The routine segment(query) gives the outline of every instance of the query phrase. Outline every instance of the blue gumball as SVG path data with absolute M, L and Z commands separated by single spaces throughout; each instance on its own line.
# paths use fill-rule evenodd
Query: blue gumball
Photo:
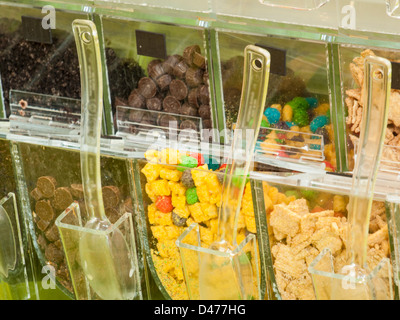
M 317 98 L 313 97 L 310 97 L 306 98 L 306 99 L 310 106 L 310 108 L 314 108 L 318 106 L 318 102 Z
M 294 122 L 286 121 L 286 123 L 290 129 L 292 126 L 295 126 L 295 123 Z
M 219 169 L 220 165 L 219 161 L 215 158 L 204 155 L 204 159 L 208 166 L 208 168 L 214 171 L 218 169 Z
M 281 114 L 278 109 L 272 108 L 267 108 L 264 113 L 264 114 L 267 118 L 268 122 L 272 125 L 273 124 L 275 124 L 280 120 Z
M 319 116 L 318 116 L 313 119 L 310 125 L 310 129 L 314 134 L 318 128 L 322 128 L 323 127 L 328 123 L 328 119 L 327 116 L 323 115 Z

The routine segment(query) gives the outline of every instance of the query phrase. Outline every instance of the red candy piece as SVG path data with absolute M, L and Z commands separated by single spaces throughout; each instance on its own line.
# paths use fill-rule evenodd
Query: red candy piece
M 278 151 L 278 156 L 283 157 L 289 157 L 289 155 L 285 152 L 281 150 L 282 151 Z
M 340 212 L 336 212 L 335 210 L 334 215 L 334 217 L 340 217 L 338 218 L 346 217 Z
M 192 157 L 196 159 L 197 159 L 198 163 L 198 166 L 201 166 L 205 164 L 205 160 L 203 156 L 199 153 L 191 152 L 193 153 L 188 154 Z
M 313 213 L 320 212 L 325 210 L 325 209 L 319 206 L 315 206 L 313 210 L 310 212 Z
M 333 165 L 329 162 L 328 161 L 324 161 L 324 162 L 326 166 L 326 168 L 328 168 L 332 170 L 333 171 L 335 171 L 335 169 Z
M 172 211 L 173 209 L 172 201 L 170 196 L 159 196 L 157 199 L 155 204 L 157 209 L 162 212 L 164 213 L 168 213 Z
M 282 133 L 278 133 L 277 136 L 278 139 L 286 140 L 284 139 L 288 138 L 286 136 L 286 134 Z
M 219 170 L 225 169 L 227 165 L 228 164 L 222 164 L 221 166 L 220 164 Z

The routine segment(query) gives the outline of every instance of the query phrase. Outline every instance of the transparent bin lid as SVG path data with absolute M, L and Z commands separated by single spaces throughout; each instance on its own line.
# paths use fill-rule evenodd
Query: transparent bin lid
M 399 11 L 399 4 L 397 0 L 366 0 L 360 1 L 338 0 L 337 2 L 337 9 L 338 25 L 341 32 L 345 34 L 349 34 L 353 32 L 358 32 L 364 36 L 374 38 L 388 38 L 399 33 L 398 28 L 400 22 L 398 20 L 400 16 Z M 375 23 L 380 20 L 383 23 Z
M 35 136 L 48 137 L 76 141 L 80 130 L 81 104 L 80 100 L 28 92 L 11 90 L 10 95 L 10 133 L 29 136 Z
M 298 28 L 302 29 L 317 27 L 331 29 L 337 29 L 336 17 L 334 13 L 336 9 L 335 1 L 330 0 L 292 0 L 288 1 L 272 0 L 253 0 L 249 1 L 243 0 L 211 0 L 212 11 L 217 14 L 218 18 L 229 23 L 240 22 L 250 26 L 263 22 L 283 23 L 284 28 L 290 28 L 290 25 L 298 25 Z
M 201 130 L 203 129 L 202 120 L 200 117 L 189 116 L 171 113 L 162 112 L 150 110 L 133 108 L 131 107 L 117 106 L 117 134 L 126 136 L 134 135 L 146 139 L 147 136 L 154 137 L 160 135 L 166 138 L 172 138 L 172 135 L 177 136 L 184 133 L 184 129 L 195 138 L 200 140 Z
M 106 6 L 111 4 L 117 8 L 131 6 L 138 6 L 170 9 L 174 11 L 185 11 L 192 12 L 190 11 L 201 12 L 209 13 L 209 0 L 201 0 L 194 3 L 190 3 L 184 0 L 175 0 L 169 1 L 161 0 L 148 0 L 144 1 L 132 0 L 119 0 L 115 1 L 103 0 L 94 0 L 94 4 L 102 6 Z

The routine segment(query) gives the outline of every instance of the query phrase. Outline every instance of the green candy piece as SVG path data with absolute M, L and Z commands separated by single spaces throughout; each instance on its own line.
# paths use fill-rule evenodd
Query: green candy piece
M 197 194 L 196 187 L 194 187 L 186 190 L 186 200 L 189 205 L 195 204 L 195 203 L 199 201 L 198 198 Z
M 186 170 L 188 168 L 196 168 L 198 165 L 198 161 L 196 158 L 189 156 L 182 156 L 181 159 L 181 163 L 178 165 L 177 170 L 182 171 Z
M 310 108 L 310 104 L 308 102 L 306 98 L 301 97 L 297 97 L 293 99 L 287 104 L 290 105 L 292 107 L 293 111 L 298 110 L 296 109 L 301 109 L 306 111 L 307 110 Z
M 289 190 L 285 192 L 286 197 L 288 197 L 295 196 L 297 200 L 299 197 L 299 195 L 297 191 L 293 190 Z
M 235 173 L 232 178 L 232 182 L 235 187 L 239 187 L 244 178 L 243 174 L 244 172 L 244 170 L 242 169 L 236 169 Z M 245 182 L 246 184 L 249 180 L 248 176 L 246 178 L 246 182 Z
M 270 127 L 270 125 L 264 118 L 261 123 L 261 127 L 265 127 L 268 128 Z
M 303 197 L 310 201 L 311 201 L 317 196 L 316 192 L 312 190 L 308 190 L 304 189 L 305 190 L 301 190 L 301 195 L 302 193 Z
M 310 121 L 309 120 L 309 116 L 306 110 L 304 109 L 299 109 L 301 108 L 294 110 L 293 115 L 292 121 L 297 125 L 300 127 L 303 127 L 309 125 Z

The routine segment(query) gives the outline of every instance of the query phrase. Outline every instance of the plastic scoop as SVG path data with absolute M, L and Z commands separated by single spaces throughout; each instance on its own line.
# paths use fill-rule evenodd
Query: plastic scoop
M 357 300 L 390 299 L 391 291 L 387 269 L 382 269 L 388 259 L 383 259 L 371 273 L 367 265 L 367 253 L 369 226 L 375 183 L 383 147 L 388 116 L 391 81 L 391 65 L 388 60 L 373 56 L 365 57 L 363 93 L 364 97 L 363 107 L 362 125 L 358 151 L 353 175 L 348 214 L 348 224 L 346 247 L 346 264 L 337 274 L 332 271 L 328 273 L 319 272 L 320 267 L 316 268 L 319 264 L 323 265 L 322 260 L 323 252 L 310 264 L 310 271 L 313 275 L 314 289 L 319 299 L 344 300 L 344 299 Z
M 384 144 L 388 115 L 391 83 L 391 64 L 388 60 L 378 57 L 370 56 L 365 58 L 363 94 L 364 92 L 364 105 L 362 126 L 359 144 L 360 149 L 357 155 L 353 176 L 348 215 L 349 228 L 347 238 L 347 254 L 348 264 L 342 270 L 343 272 L 350 273 L 361 279 L 369 273 L 367 263 L 367 248 L 368 234 L 372 203 L 373 199 L 374 187 Z M 365 299 L 370 298 L 371 289 L 369 284 L 365 282 L 364 286 L 358 284 L 356 292 L 353 292 L 352 297 L 359 296 L 359 298 L 365 297 Z
M 16 244 L 12 225 L 9 216 L 7 212 L 1 204 L 0 207 L 0 275 L 8 279 L 9 270 L 14 270 L 16 263 L 17 257 L 16 248 Z
M 244 69 L 242 93 L 238 117 L 231 148 L 231 156 L 232 162 L 228 163 L 223 185 L 223 191 L 222 204 L 219 212 L 218 241 L 211 244 L 210 249 L 215 251 L 232 253 L 236 244 L 237 222 L 241 206 L 241 202 L 249 171 L 253 158 L 255 145 L 257 140 L 265 104 L 268 85 L 270 61 L 270 55 L 268 51 L 256 46 L 250 45 L 245 48 L 244 55 Z M 233 255 L 229 264 L 225 258 L 221 258 L 217 255 L 205 255 L 200 265 L 199 284 L 200 299 L 247 299 L 252 283 L 252 267 L 246 253 L 244 252 L 238 255 Z M 217 277 L 223 285 L 219 288 L 212 279 Z
M 81 69 L 82 96 L 81 100 L 82 108 L 81 131 L 81 149 L 80 153 L 81 159 L 82 179 L 86 208 L 89 218 L 85 226 L 88 231 L 82 234 L 79 243 L 79 249 L 82 268 L 92 288 L 100 298 L 108 300 L 129 299 L 133 297 L 135 282 L 132 276 L 134 274 L 130 259 L 128 246 L 123 235 L 118 229 L 111 233 L 104 233 L 112 225 L 105 215 L 102 193 L 100 171 L 100 142 L 102 118 L 103 99 L 101 62 L 98 38 L 96 28 L 93 22 L 86 20 L 74 20 L 73 25 L 73 30 L 75 37 Z

